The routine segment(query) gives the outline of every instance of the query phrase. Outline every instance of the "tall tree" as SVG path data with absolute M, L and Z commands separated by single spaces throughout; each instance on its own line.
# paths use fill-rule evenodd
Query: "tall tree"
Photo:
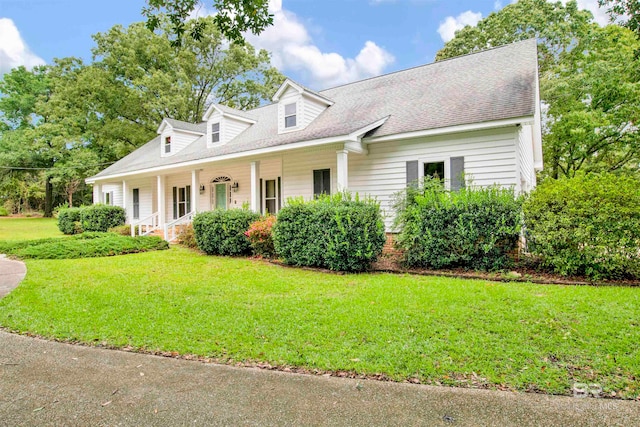
M 200 41 L 185 35 L 179 47 L 172 46 L 167 31 L 157 34 L 147 29 L 143 23 L 133 24 L 127 28 L 116 26 L 106 32 L 95 35 L 96 46 L 93 50 L 95 62 L 80 75 L 70 97 L 83 103 L 95 124 L 92 128 L 92 139 L 110 160 L 116 160 L 149 140 L 163 118 L 167 117 L 190 122 L 199 122 L 206 109 L 213 101 L 241 109 L 253 108 L 270 98 L 284 78 L 271 64 L 268 53 L 263 50 L 257 52 L 250 44 L 229 44 L 222 36 L 211 16 L 188 22 L 187 26 L 203 24 L 203 32 Z
M 638 77 L 638 63 L 628 48 L 636 44 L 629 36 L 630 32 L 614 25 L 603 29 L 596 25 L 590 12 L 579 10 L 575 0 L 565 4 L 543 0 L 519 0 L 488 16 L 475 27 L 465 27 L 437 53 L 438 60 L 534 37 L 538 42 L 541 100 L 547 108 L 543 132 L 543 145 L 546 175 L 556 178 L 562 175 L 571 176 L 578 170 L 619 170 L 637 163 L 637 134 L 636 127 L 639 104 L 637 91 Z
M 571 0 L 564 5 L 559 2 L 552 2 L 545 0 L 520 0 L 506 6 L 498 12 L 494 12 L 479 22 L 475 27 L 467 26 L 456 32 L 455 37 L 447 43 L 436 55 L 436 60 L 441 60 L 519 41 L 534 38 L 538 40 L 539 63 L 540 71 L 544 72 L 559 61 L 563 53 L 571 49 L 575 41 L 582 38 L 594 24 L 592 13 L 579 9 L 576 0 Z
M 640 37 L 640 0 L 598 0 L 599 6 L 606 7 L 610 17 L 611 17 L 612 21 L 619 22 L 631 30 L 635 32 L 638 37 Z
M 545 140 L 545 155 L 551 162 L 551 176 L 574 176 L 578 170 L 591 171 L 617 171 L 625 169 L 637 171 L 640 163 L 640 133 L 638 127 L 640 120 L 640 60 L 635 53 L 640 49 L 640 42 L 632 31 L 615 25 L 604 27 L 593 27 L 589 34 L 583 37 L 561 62 L 542 77 L 541 88 L 549 105 L 547 122 L 548 130 Z
M 229 40 L 239 43 L 244 42 L 243 32 L 249 31 L 256 35 L 260 33 L 267 27 L 273 23 L 273 17 L 268 10 L 269 0 L 212 0 L 212 5 L 215 11 L 213 21 L 223 36 Z M 161 27 L 163 16 L 168 17 L 170 24 L 170 31 L 175 37 L 171 39 L 172 45 L 181 45 L 185 31 L 195 40 L 201 40 L 205 35 L 203 23 L 198 23 L 189 27 L 186 22 L 197 6 L 201 4 L 200 0 L 147 0 L 148 6 L 142 9 L 143 15 L 147 17 L 147 27 L 152 31 Z

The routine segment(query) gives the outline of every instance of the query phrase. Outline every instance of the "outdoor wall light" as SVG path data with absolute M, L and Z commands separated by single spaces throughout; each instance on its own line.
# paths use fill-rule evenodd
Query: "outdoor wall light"
M 239 188 L 239 185 L 237 181 L 233 182 L 233 183 L 231 187 L 233 191 L 233 192 L 237 192 Z
M 200 185 L 199 192 L 200 190 L 200 194 L 204 194 L 205 190 L 205 186 L 204 185 Z

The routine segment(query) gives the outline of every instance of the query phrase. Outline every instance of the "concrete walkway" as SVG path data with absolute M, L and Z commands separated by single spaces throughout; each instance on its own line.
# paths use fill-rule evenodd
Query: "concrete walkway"
M 640 426 L 640 402 L 565 397 L 427 386 L 323 377 L 226 366 L 50 342 L 0 331 L 0 426 L 116 426 L 181 426 L 185 425 L 222 426 L 248 425 L 379 426 L 406 425 L 447 426 Z M 0 296 L 4 296 L 20 282 L 26 271 L 22 263 L 0 258 Z
M 582 399 L 531 394 L 437 387 L 322 377 L 226 366 L 64 344 L 0 332 L 0 425 L 78 425 L 171 426 L 194 425 L 253 425 L 257 426 L 286 425 L 366 426 L 377 425 L 479 426 L 640 426 L 640 403 L 590 398 Z
M 4 257 L 4 255 L 0 255 L 0 299 L 6 295 L 17 286 L 26 274 L 26 268 L 24 263 L 20 261 L 10 260 Z

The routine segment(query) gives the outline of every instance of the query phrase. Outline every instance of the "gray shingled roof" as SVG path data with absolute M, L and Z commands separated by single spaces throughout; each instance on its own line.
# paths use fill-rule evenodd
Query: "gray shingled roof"
M 96 178 L 231 154 L 323 138 L 347 135 L 389 116 L 385 123 L 366 136 L 381 136 L 534 115 L 536 98 L 537 47 L 534 39 L 501 47 L 352 83 L 317 92 L 335 102 L 303 130 L 279 135 L 277 131 L 277 104 L 271 104 L 241 113 L 257 121 L 233 140 L 221 147 L 207 148 L 205 136 L 201 137 L 180 152 L 170 157 L 160 157 L 160 139 L 156 138 L 98 174 Z M 185 128 L 188 124 L 199 132 L 204 132 L 203 124 L 192 124 L 176 121 L 176 128 Z
M 177 120 L 169 118 L 165 118 L 164 120 L 171 125 L 174 129 L 200 133 L 206 134 L 206 122 L 201 122 L 196 124 L 188 122 Z

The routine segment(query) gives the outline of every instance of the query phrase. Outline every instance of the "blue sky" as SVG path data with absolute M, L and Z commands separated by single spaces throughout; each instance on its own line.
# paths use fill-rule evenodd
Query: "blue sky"
M 271 10 L 275 17 L 275 25 L 258 37 L 249 36 L 250 42 L 271 52 L 274 64 L 286 75 L 317 90 L 327 87 L 431 62 L 435 54 L 452 35 L 456 28 L 471 25 L 510 1 L 487 0 L 271 0 Z M 145 0 L 82 1 L 78 0 L 0 0 L 0 74 L 17 65 L 31 66 L 50 62 L 54 57 L 76 56 L 90 62 L 93 43 L 92 34 L 105 31 L 117 24 L 127 25 L 143 19 L 140 13 Z M 604 23 L 606 19 L 605 13 L 597 8 L 597 0 L 580 0 L 579 5 L 594 12 L 598 21 Z M 209 13 L 206 0 L 197 13 L 204 14 Z

